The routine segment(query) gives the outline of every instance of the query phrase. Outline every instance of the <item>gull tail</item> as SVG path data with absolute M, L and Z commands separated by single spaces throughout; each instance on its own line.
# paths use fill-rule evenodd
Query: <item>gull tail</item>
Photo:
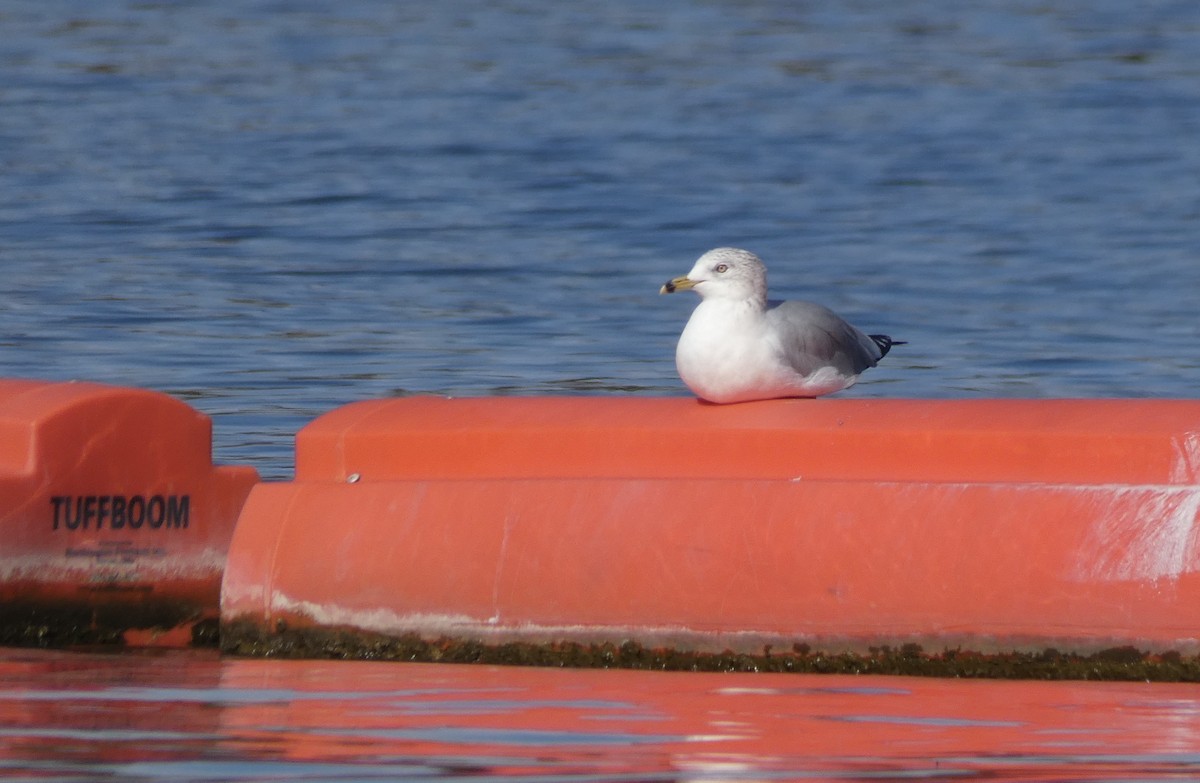
M 880 359 L 888 354 L 892 346 L 897 345 L 906 345 L 907 341 L 894 340 L 887 335 L 877 334 L 872 334 L 868 337 L 880 348 L 881 352 Z

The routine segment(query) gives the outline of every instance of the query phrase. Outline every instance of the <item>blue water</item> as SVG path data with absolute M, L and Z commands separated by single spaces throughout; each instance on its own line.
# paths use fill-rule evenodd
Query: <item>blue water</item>
M 673 346 L 695 299 L 656 292 L 710 246 L 743 245 L 768 261 L 775 296 L 820 299 L 863 327 L 909 341 L 846 395 L 861 397 L 1195 397 L 1200 366 L 1200 4 L 1179 1 L 787 2 L 769 0 L 513 2 L 474 0 L 456 3 L 5 0 L 0 14 L 0 376 L 94 380 L 160 389 L 213 416 L 218 461 L 254 464 L 268 479 L 290 476 L 292 433 L 319 414 L 353 400 L 403 394 L 686 394 L 673 369 Z M 114 717 L 149 710 L 146 699 L 83 701 L 69 710 L 96 710 L 98 727 L 58 721 L 32 706 L 33 758 L 19 779 L 346 779 L 451 776 L 463 754 L 370 757 L 383 767 L 346 772 L 336 754 L 274 762 L 275 725 L 262 726 L 261 748 L 238 732 L 193 735 L 167 722 L 109 736 Z M 1196 774 L 1195 701 L 1154 702 L 1170 730 L 1148 755 L 1104 756 L 1102 724 L 1057 737 L 1088 748 L 1072 779 Z M 512 777 L 636 776 L 641 767 L 537 766 L 538 750 L 560 735 L 511 735 L 532 760 Z M 779 778 L 826 767 L 765 766 L 737 756 L 669 776 Z M 954 769 L 1019 777 L 1054 755 L 1037 743 L 987 764 L 970 755 Z M 912 719 L 897 728 L 917 775 L 940 776 L 920 740 L 953 729 Z M 241 681 L 187 705 L 211 716 L 255 690 Z M 574 685 L 584 716 L 618 728 L 627 717 L 593 705 L 594 681 Z M 85 666 L 134 687 L 153 687 L 119 658 Z M 58 693 L 57 675 L 33 665 L 20 675 L 35 693 Z M 461 737 L 434 719 L 411 729 L 453 745 Z M 103 764 L 89 755 L 96 743 L 133 753 Z M 64 746 L 87 760 L 82 767 L 54 766 Z M 632 751 L 623 733 L 598 751 Z M 514 706 L 491 730 L 513 732 Z M 844 724 L 873 732 L 872 712 Z M 177 680 L 148 703 L 179 698 Z M 854 763 L 868 779 L 893 767 Z M 581 732 L 550 720 L 530 730 Z M 680 742 L 651 732 L 657 750 Z M 323 715 L 336 735 L 342 712 Z M 1063 695 L 1069 706 L 1095 690 Z
M 183 397 L 215 418 L 218 460 L 253 463 L 269 478 L 291 474 L 291 434 L 313 417 L 348 401 L 398 394 L 686 394 L 673 369 L 673 346 L 695 298 L 658 296 L 658 286 L 713 245 L 745 245 L 768 261 L 775 296 L 818 298 L 863 327 L 909 340 L 848 394 L 855 396 L 1195 396 L 1200 342 L 1200 5 L 1184 2 L 613 2 L 119 2 L 11 0 L 0 6 L 0 362 L 3 375 L 85 379 L 150 387 Z

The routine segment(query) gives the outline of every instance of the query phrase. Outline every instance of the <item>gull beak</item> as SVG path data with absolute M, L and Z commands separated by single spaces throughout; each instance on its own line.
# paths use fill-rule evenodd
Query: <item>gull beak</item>
M 686 276 L 680 276 L 667 281 L 660 289 L 660 294 L 674 293 L 675 291 L 692 289 L 697 283 Z

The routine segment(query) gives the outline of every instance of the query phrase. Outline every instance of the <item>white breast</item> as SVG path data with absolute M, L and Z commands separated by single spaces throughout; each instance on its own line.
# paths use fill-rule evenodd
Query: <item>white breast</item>
M 766 328 L 763 311 L 750 303 L 715 299 L 702 301 L 693 312 L 677 344 L 676 363 L 680 377 L 695 395 L 711 402 L 726 403 L 782 397 L 812 397 L 840 390 L 854 383 L 856 377 L 846 377 L 832 367 L 819 368 L 805 378 L 783 360 L 784 352 Z

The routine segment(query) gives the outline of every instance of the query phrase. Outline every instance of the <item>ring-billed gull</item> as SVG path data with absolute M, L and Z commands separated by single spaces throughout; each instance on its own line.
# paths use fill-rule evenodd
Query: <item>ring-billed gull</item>
M 732 248 L 718 248 L 701 255 L 688 275 L 674 278 L 661 287 L 660 294 L 692 289 L 702 297 L 680 336 L 675 357 L 680 378 L 700 398 L 717 404 L 785 397 L 814 397 L 835 392 L 853 385 L 861 372 L 876 365 L 897 342 L 886 335 L 867 335 L 822 305 L 804 301 L 768 302 L 765 264 L 750 251 Z

